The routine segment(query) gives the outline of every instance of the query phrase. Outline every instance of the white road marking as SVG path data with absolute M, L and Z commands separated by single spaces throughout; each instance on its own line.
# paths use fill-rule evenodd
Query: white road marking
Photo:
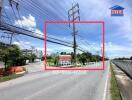
M 106 78 L 105 86 L 104 91 L 103 100 L 106 100 L 106 96 L 108 84 L 109 74 L 109 70 L 110 70 L 108 65 L 108 70 L 107 68 L 108 72 Z

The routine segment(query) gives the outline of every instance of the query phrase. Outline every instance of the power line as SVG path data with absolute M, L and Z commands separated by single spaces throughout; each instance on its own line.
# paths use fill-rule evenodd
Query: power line
M 49 37 L 48 36 L 49 40 L 48 41 L 53 43 L 57 43 L 61 45 L 72 47 L 73 48 L 72 44 L 68 42 L 57 39 Z M 23 34 L 31 37 L 42 39 L 40 38 L 42 37 L 37 37 L 30 34 Z M 18 20 L 18 19 L 14 10 L 12 6 L 12 8 L 13 12 L 17 20 Z M 42 9 L 38 8 L 40 9 L 39 12 L 40 13 L 42 14 L 46 14 L 44 13 L 42 13 L 44 9 Z M 10 26 L 10 27 L 8 27 L 9 29 L 6 29 L 9 31 L 10 29 L 11 27 L 11 25 L 7 24 L 7 26 Z M 5 30 L 5 27 L 2 26 L 1 29 Z M 18 32 L 15 31 L 17 30 L 13 30 L 13 32 L 15 32 L 19 34 Z M 32 12 L 35 12 L 34 9 L 30 9 L 34 11 Z M 38 13 L 38 11 L 37 14 L 38 15 L 41 15 L 39 14 Z M 84 51 L 81 49 L 80 49 L 80 50 Z M 67 29 L 66 27 L 65 29 Z M 21 33 L 23 32 L 19 32 Z M 34 33 L 33 31 L 32 33 Z M 36 10 L 36 9 L 35 8 L 35 10 Z M 48 15 L 48 14 L 47 13 L 47 15 Z M 21 20 L 21 19 L 20 18 L 20 20 Z M 18 27 L 17 26 L 17 28 L 18 28 Z M 25 31 L 26 31 L 26 30 L 25 29 Z M 29 31 L 28 30 L 28 32 L 29 32 Z M 53 41 L 52 42 L 52 40 L 53 40 Z M 70 45 L 71 46 L 69 46 L 69 45 Z
M 10 23 L 10 24 L 14 24 L 11 22 L 11 20 L 5 10 L 4 8 L 3 10 L 5 14 L 6 19 L 7 18 Z M 3 16 L 3 15 L 2 14 L 2 16 Z
M 43 35 L 42 37 L 32 34 L 35 32 L 33 32 L 29 31 L 25 29 L 21 28 L 11 25 L 10 25 L 6 23 L 1 23 L 0 28 L 1 30 L 5 30 L 11 32 L 13 32 L 19 34 L 24 35 L 35 38 L 42 40 L 45 40 Z M 52 40 L 48 38 L 47 37 L 47 41 L 52 43 L 59 44 L 65 46 L 74 48 L 73 47 L 73 46 L 68 44 L 67 42 L 62 42 L 62 39 L 59 43 L 59 41 Z M 84 50 L 83 50 L 78 47 L 77 49 L 84 52 Z M 13 29 L 14 29 L 14 30 L 13 31 Z M 37 33 L 35 33 L 35 34 L 36 34 Z
M 16 15 L 11 3 L 10 4 L 12 8 L 13 12 L 16 18 Z M 41 14 L 43 9 L 41 9 L 38 5 L 37 7 L 39 7 L 39 9 L 40 9 L 39 11 L 40 12 L 40 10 L 41 10 Z M 18 21 L 18 24 L 21 26 L 20 24 L 19 21 Z M 38 11 L 33 11 L 33 12 L 38 12 Z M 21 22 L 21 18 L 19 17 Z M 19 16 L 21 16 L 19 15 Z M 17 19 L 18 20 L 18 18 Z M 27 3 L 26 3 L 27 4 Z M 34 10 L 34 9 L 33 9 Z M 36 9 L 35 9 L 36 10 Z M 19 12 L 18 12 L 19 13 Z M 35 13 L 36 14 L 36 13 Z M 38 14 L 37 14 L 38 15 Z M 21 23 L 22 23 L 22 22 Z
M 16 20 L 18 20 L 17 16 L 13 7 L 12 0 L 9 0 L 10 6 L 12 10 Z M 20 24 L 20 23 L 19 22 L 19 24 Z
M 35 12 L 32 12 L 36 15 L 40 15 L 39 16 L 42 17 L 41 15 L 47 15 L 49 17 L 47 18 L 53 21 L 55 21 L 55 18 L 51 16 L 49 16 L 49 12 L 46 12 L 45 9 L 43 9 L 36 3 L 32 0 L 30 2 L 30 3 L 27 1 L 22 0 L 22 2 L 25 4 L 22 6 L 27 5 L 29 6 L 27 7 L 31 7 L 31 11 L 30 9 L 31 13 L 32 11 L 36 11 Z M 68 26 L 64 26 L 66 30 L 67 28 L 69 30 Z M 61 16 L 61 15 L 62 14 L 58 15 Z M 25 6 L 24 9 L 26 8 Z M 36 12 L 37 12 L 38 13 L 34 13 Z M 35 8 L 35 9 L 34 10 L 34 8 Z M 28 8 L 28 10 L 29 10 L 29 9 Z M 62 27 L 62 26 L 61 25 L 61 27 Z

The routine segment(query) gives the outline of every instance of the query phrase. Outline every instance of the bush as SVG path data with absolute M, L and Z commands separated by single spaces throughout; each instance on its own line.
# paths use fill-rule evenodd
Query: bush
M 34 62 L 36 58 L 36 55 L 35 54 L 25 55 L 21 52 L 19 47 L 15 45 L 11 45 L 13 46 L 5 47 L 0 46 L 0 61 L 3 61 L 5 65 L 5 69 L 12 66 L 21 66 L 26 64 L 26 60 L 30 60 L 30 62 Z
M 17 66 L 15 67 L 11 67 L 4 69 L 5 68 L 0 68 L 0 76 L 3 76 L 12 74 L 20 72 L 26 71 L 26 68 L 25 67 Z

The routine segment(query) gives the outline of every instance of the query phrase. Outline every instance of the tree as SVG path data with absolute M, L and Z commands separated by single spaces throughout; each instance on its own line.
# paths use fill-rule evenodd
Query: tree
M 66 55 L 66 52 L 62 52 L 59 54 L 63 55 Z
M 84 66 L 87 61 L 87 57 L 86 53 L 82 53 L 79 58 L 79 60 L 82 64 L 83 63 Z
M 96 62 L 97 60 L 96 61 L 96 56 L 93 55 L 91 58 L 91 62 Z
M 41 61 L 45 61 L 43 60 L 45 59 L 43 55 L 41 58 Z
M 4 62 L 5 66 L 5 68 L 10 67 L 8 66 L 13 66 L 17 65 L 18 58 L 20 57 L 21 53 L 21 52 L 18 46 L 14 45 L 12 45 L 8 47 L 0 47 L 0 60 Z
M 0 54 L 1 58 L 0 58 L 2 62 L 3 60 L 5 68 L 7 67 L 8 55 L 9 52 L 5 49 L 6 50 L 0 50 Z
M 37 57 L 35 54 L 31 54 L 30 57 L 30 61 L 33 62 L 34 62 Z
M 30 60 L 29 59 L 28 55 L 23 55 L 23 54 L 19 56 L 16 62 L 16 63 L 17 66 L 21 66 L 26 64 L 26 60 Z
M 26 54 L 26 55 L 22 53 L 19 47 L 15 45 L 12 45 L 8 47 L 1 47 L 0 45 L 0 60 L 4 62 L 5 66 L 5 68 L 13 66 L 18 66 L 25 65 L 26 64 L 26 60 L 31 60 L 33 63 L 36 58 L 37 57 L 33 54 L 34 55 Z
M 21 52 L 19 47 L 15 45 L 12 46 L 7 49 L 8 55 L 7 54 L 8 58 L 8 61 L 10 61 L 10 64 L 8 65 L 12 66 L 16 66 L 18 64 L 18 60 L 22 54 L 22 52 Z
M 59 57 L 58 56 L 54 58 L 54 65 L 57 66 L 59 61 Z
M 132 56 L 131 55 L 130 60 L 132 60 Z
M 78 61 L 81 63 L 83 63 L 84 66 L 86 62 L 90 62 L 93 61 L 91 62 L 100 61 L 102 60 L 102 57 L 98 55 L 92 55 L 92 54 L 88 52 L 85 52 L 81 54 L 77 54 Z

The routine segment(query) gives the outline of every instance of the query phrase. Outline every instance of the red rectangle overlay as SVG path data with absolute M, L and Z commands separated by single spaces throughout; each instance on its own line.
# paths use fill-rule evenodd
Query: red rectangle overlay
M 44 24 L 44 70 L 105 70 L 105 25 L 104 21 L 73 21 L 75 22 L 71 21 L 45 21 Z M 59 68 L 61 67 L 57 68 L 59 67 L 51 68 L 47 67 L 47 56 L 46 58 L 47 54 L 47 25 L 50 24 L 73 24 L 71 23 L 75 23 L 78 24 L 76 23 L 81 24 L 101 24 L 102 28 L 101 27 L 102 31 L 102 67 L 98 68 L 82 68 L 84 67 L 80 68 L 81 67 L 77 68 Z

